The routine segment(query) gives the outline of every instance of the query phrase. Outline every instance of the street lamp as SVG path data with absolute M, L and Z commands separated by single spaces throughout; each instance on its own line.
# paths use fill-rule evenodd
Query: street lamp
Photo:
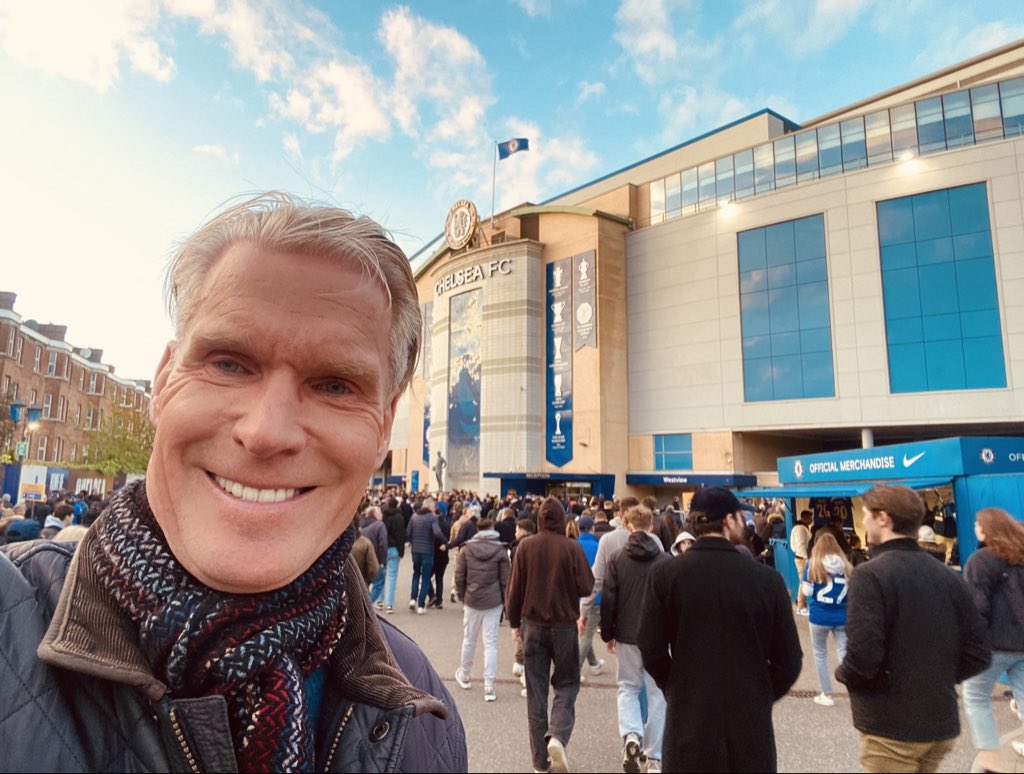
M 23 425 L 21 440 L 17 442 L 16 450 L 19 466 L 18 485 L 18 494 L 21 494 L 23 468 L 25 459 L 29 453 L 30 445 L 28 440 L 29 432 L 33 432 L 38 429 L 42 411 L 40 407 L 34 405 L 28 406 L 19 400 L 10 403 L 10 418 L 15 424 L 16 430 L 19 425 Z M 33 502 L 33 516 L 34 514 L 34 500 Z

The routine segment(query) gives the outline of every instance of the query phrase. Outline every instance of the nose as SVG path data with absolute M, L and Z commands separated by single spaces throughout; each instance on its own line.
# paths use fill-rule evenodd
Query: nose
M 306 430 L 301 420 L 301 390 L 286 374 L 270 374 L 250 385 L 243 394 L 238 396 L 238 414 L 233 426 L 233 440 L 254 456 L 263 459 L 281 455 L 295 455 L 305 447 L 307 440 Z

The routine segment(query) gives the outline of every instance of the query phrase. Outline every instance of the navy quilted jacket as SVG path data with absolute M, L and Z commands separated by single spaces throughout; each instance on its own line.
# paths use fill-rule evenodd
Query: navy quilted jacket
M 189 772 L 237 770 L 228 727 L 226 704 L 220 696 L 191 699 L 151 698 L 139 687 L 53 666 L 36 656 L 58 604 L 76 544 L 36 541 L 11 545 L 0 550 L 0 661 L 3 671 L 0 689 L 0 768 L 5 771 Z M 329 679 L 325 685 L 317 747 L 316 770 L 338 772 L 465 772 L 468 768 L 465 734 L 454 702 L 420 649 L 397 629 L 371 615 L 381 627 L 395 661 L 412 685 L 441 699 L 447 711 L 447 720 L 426 713 L 417 715 L 412 704 L 386 710 L 346 699 L 339 684 Z

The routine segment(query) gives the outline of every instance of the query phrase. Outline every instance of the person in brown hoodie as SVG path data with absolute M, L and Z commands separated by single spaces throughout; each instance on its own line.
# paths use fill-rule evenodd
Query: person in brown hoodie
M 581 545 L 564 534 L 565 510 L 557 498 L 549 497 L 542 502 L 538 514 L 538 533 L 522 540 L 515 553 L 506 598 L 506 611 L 514 638 L 523 640 L 530 739 L 534 771 L 568 772 L 565 746 L 569 741 L 575 723 L 575 701 L 580 688 L 579 649 L 576 628 L 580 597 L 587 597 L 593 589 L 594 578 Z M 555 688 L 550 718 L 548 714 L 548 682 Z

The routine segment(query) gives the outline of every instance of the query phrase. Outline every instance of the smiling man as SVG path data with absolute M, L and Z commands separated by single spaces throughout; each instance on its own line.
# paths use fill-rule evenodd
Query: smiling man
M 420 314 L 409 261 L 376 223 L 335 208 L 305 205 L 280 194 L 268 194 L 226 210 L 186 240 L 171 263 L 168 285 L 177 338 L 165 348 L 152 389 L 151 416 L 157 433 L 146 479 L 121 490 L 73 555 L 64 544 L 34 543 L 10 549 L 0 563 L 0 652 L 11 671 L 0 686 L 0 741 L 7 768 L 39 770 L 246 771 L 466 771 L 464 731 L 451 697 L 417 646 L 372 613 L 365 586 L 348 556 L 357 531 L 352 522 L 367 482 L 388 451 L 395 405 L 411 376 L 419 346 Z M 57 742 L 44 748 L 22 742 L 39 727 L 55 728 Z

